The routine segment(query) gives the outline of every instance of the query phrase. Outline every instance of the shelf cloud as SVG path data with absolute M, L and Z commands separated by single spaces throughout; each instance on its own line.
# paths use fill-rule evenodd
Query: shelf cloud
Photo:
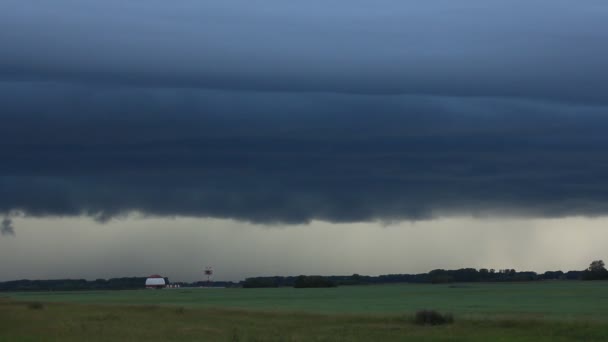
M 158 89 L 113 89 L 55 84 L 9 84 L 2 86 L 2 100 L 14 115 L 3 115 L 4 127 L 12 127 L 1 135 L 0 211 L 21 211 L 33 215 L 92 215 L 100 220 L 132 211 L 164 216 L 178 215 L 231 218 L 259 222 L 304 222 L 314 219 L 340 221 L 420 219 L 453 214 L 489 214 L 538 216 L 599 215 L 607 212 L 608 162 L 604 153 L 608 147 L 606 108 L 507 99 L 269 93 Z
M 608 213 L 608 67 L 608 4 L 592 0 L 577 5 L 569 1 L 436 1 L 428 4 L 410 1 L 309 1 L 302 5 L 279 1 L 183 1 L 176 5 L 163 1 L 87 1 L 58 0 L 51 3 L 5 0 L 0 5 L 0 214 L 19 212 L 33 216 L 91 216 L 101 221 L 134 211 L 153 216 L 185 216 L 226 218 L 263 223 L 300 223 L 318 219 L 336 222 L 415 220 L 460 214 L 550 217 L 577 215 L 604 215 Z

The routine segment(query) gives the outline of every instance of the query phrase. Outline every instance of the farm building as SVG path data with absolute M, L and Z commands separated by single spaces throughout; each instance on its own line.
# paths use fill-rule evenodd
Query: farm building
M 145 284 L 146 288 L 153 289 L 157 289 L 164 288 L 166 285 L 165 280 L 162 276 L 155 274 L 156 275 L 152 275 L 147 278 Z

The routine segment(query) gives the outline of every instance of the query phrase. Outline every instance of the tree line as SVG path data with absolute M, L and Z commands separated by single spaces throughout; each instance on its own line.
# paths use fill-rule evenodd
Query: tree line
M 240 283 L 243 288 L 278 287 L 325 287 L 345 285 L 364 285 L 406 283 L 427 283 L 434 284 L 464 282 L 511 282 L 557 280 L 608 280 L 608 273 L 602 260 L 597 260 L 592 262 L 587 270 L 579 271 L 548 271 L 540 274 L 532 271 L 517 271 L 513 269 L 487 269 L 463 268 L 455 270 L 436 269 L 427 273 L 411 274 L 391 274 L 376 276 L 368 276 L 356 274 L 348 276 L 307 276 L 315 280 L 311 285 L 303 286 L 298 284 L 298 280 L 306 276 L 296 276 L 251 277 Z
M 413 274 L 391 274 L 376 276 L 370 276 L 355 274 L 348 276 L 308 276 L 316 279 L 321 278 L 325 281 L 332 284 L 331 286 L 388 284 L 401 283 L 429 283 L 433 284 L 461 282 L 506 282 L 552 280 L 576 280 L 583 279 L 582 275 L 584 271 L 570 271 L 566 273 L 559 271 L 552 271 L 539 274 L 532 272 L 518 272 L 512 269 L 499 270 L 499 271 L 484 269 L 477 270 L 472 268 L 462 268 L 464 269 L 452 270 L 436 269 L 427 273 Z M 251 277 L 242 282 L 242 286 L 246 288 L 277 287 L 330 287 L 328 286 L 298 286 L 298 281 L 302 276 L 272 276 L 270 277 Z
M 539 274 L 529 271 L 519 272 L 513 269 L 499 269 L 501 270 L 465 268 L 454 270 L 435 269 L 427 273 L 411 274 L 391 274 L 376 276 L 368 276 L 356 274 L 345 276 L 288 276 L 252 277 L 240 282 L 214 281 L 211 286 L 255 288 L 286 287 L 306 288 L 311 287 L 330 287 L 348 285 L 364 285 L 406 283 L 426 283 L 435 284 L 461 282 L 509 282 L 555 280 L 608 280 L 608 272 L 602 260 L 595 260 L 584 271 L 549 271 Z M 124 278 L 98 279 L 89 281 L 84 279 L 30 280 L 19 280 L 0 282 L 0 291 L 60 291 L 83 290 L 117 290 L 140 289 L 144 288 L 146 277 L 122 277 Z M 201 281 L 190 283 L 184 282 L 174 283 L 184 287 L 208 286 L 206 282 Z M 165 278 L 166 283 L 169 284 L 169 279 Z
M 136 289 L 143 288 L 147 277 L 121 277 L 123 278 L 99 279 L 90 281 L 83 279 L 66 279 L 44 280 L 19 280 L 0 282 L 0 291 L 61 291 L 84 290 L 115 290 Z M 168 283 L 168 277 L 164 280 Z

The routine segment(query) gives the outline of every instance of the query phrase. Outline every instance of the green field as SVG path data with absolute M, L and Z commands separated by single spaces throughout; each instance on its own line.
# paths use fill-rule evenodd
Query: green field
M 555 282 L 484 284 L 358 286 L 321 289 L 181 289 L 121 291 L 8 293 L 0 294 L 0 341 L 75 340 L 138 340 L 145 339 L 168 340 L 216 340 L 225 341 L 272 340 L 295 341 L 323 340 L 414 340 L 485 341 L 489 340 L 520 341 L 591 340 L 608 341 L 608 282 Z M 456 322 L 452 325 L 436 327 L 415 326 L 411 321 L 412 314 L 418 309 L 434 309 L 455 314 Z M 42 308 L 30 304 L 44 303 Z

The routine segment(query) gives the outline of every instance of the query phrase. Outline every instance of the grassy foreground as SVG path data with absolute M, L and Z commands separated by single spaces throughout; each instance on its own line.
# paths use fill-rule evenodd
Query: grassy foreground
M 32 304 L 3 300 L 0 303 L 0 341 L 140 341 L 144 340 L 161 341 L 401 341 L 406 340 L 421 341 L 608 341 L 608 331 L 602 323 L 596 322 L 520 320 L 462 320 L 448 326 L 415 326 L 407 315 L 358 315 L 336 314 L 329 315 L 296 313 L 271 313 L 255 311 L 149 306 L 94 305 L 47 303 L 41 308 L 32 308 Z
M 335 341 L 411 340 L 416 341 L 608 341 L 608 282 L 550 282 L 522 284 L 410 285 L 347 287 L 328 289 L 194 289 L 151 291 L 12 293 L 0 295 L 0 341 L 108 341 L 166 340 L 171 341 Z M 457 321 L 453 325 L 431 327 L 414 325 L 411 320 L 413 313 L 421 307 L 453 312 Z

